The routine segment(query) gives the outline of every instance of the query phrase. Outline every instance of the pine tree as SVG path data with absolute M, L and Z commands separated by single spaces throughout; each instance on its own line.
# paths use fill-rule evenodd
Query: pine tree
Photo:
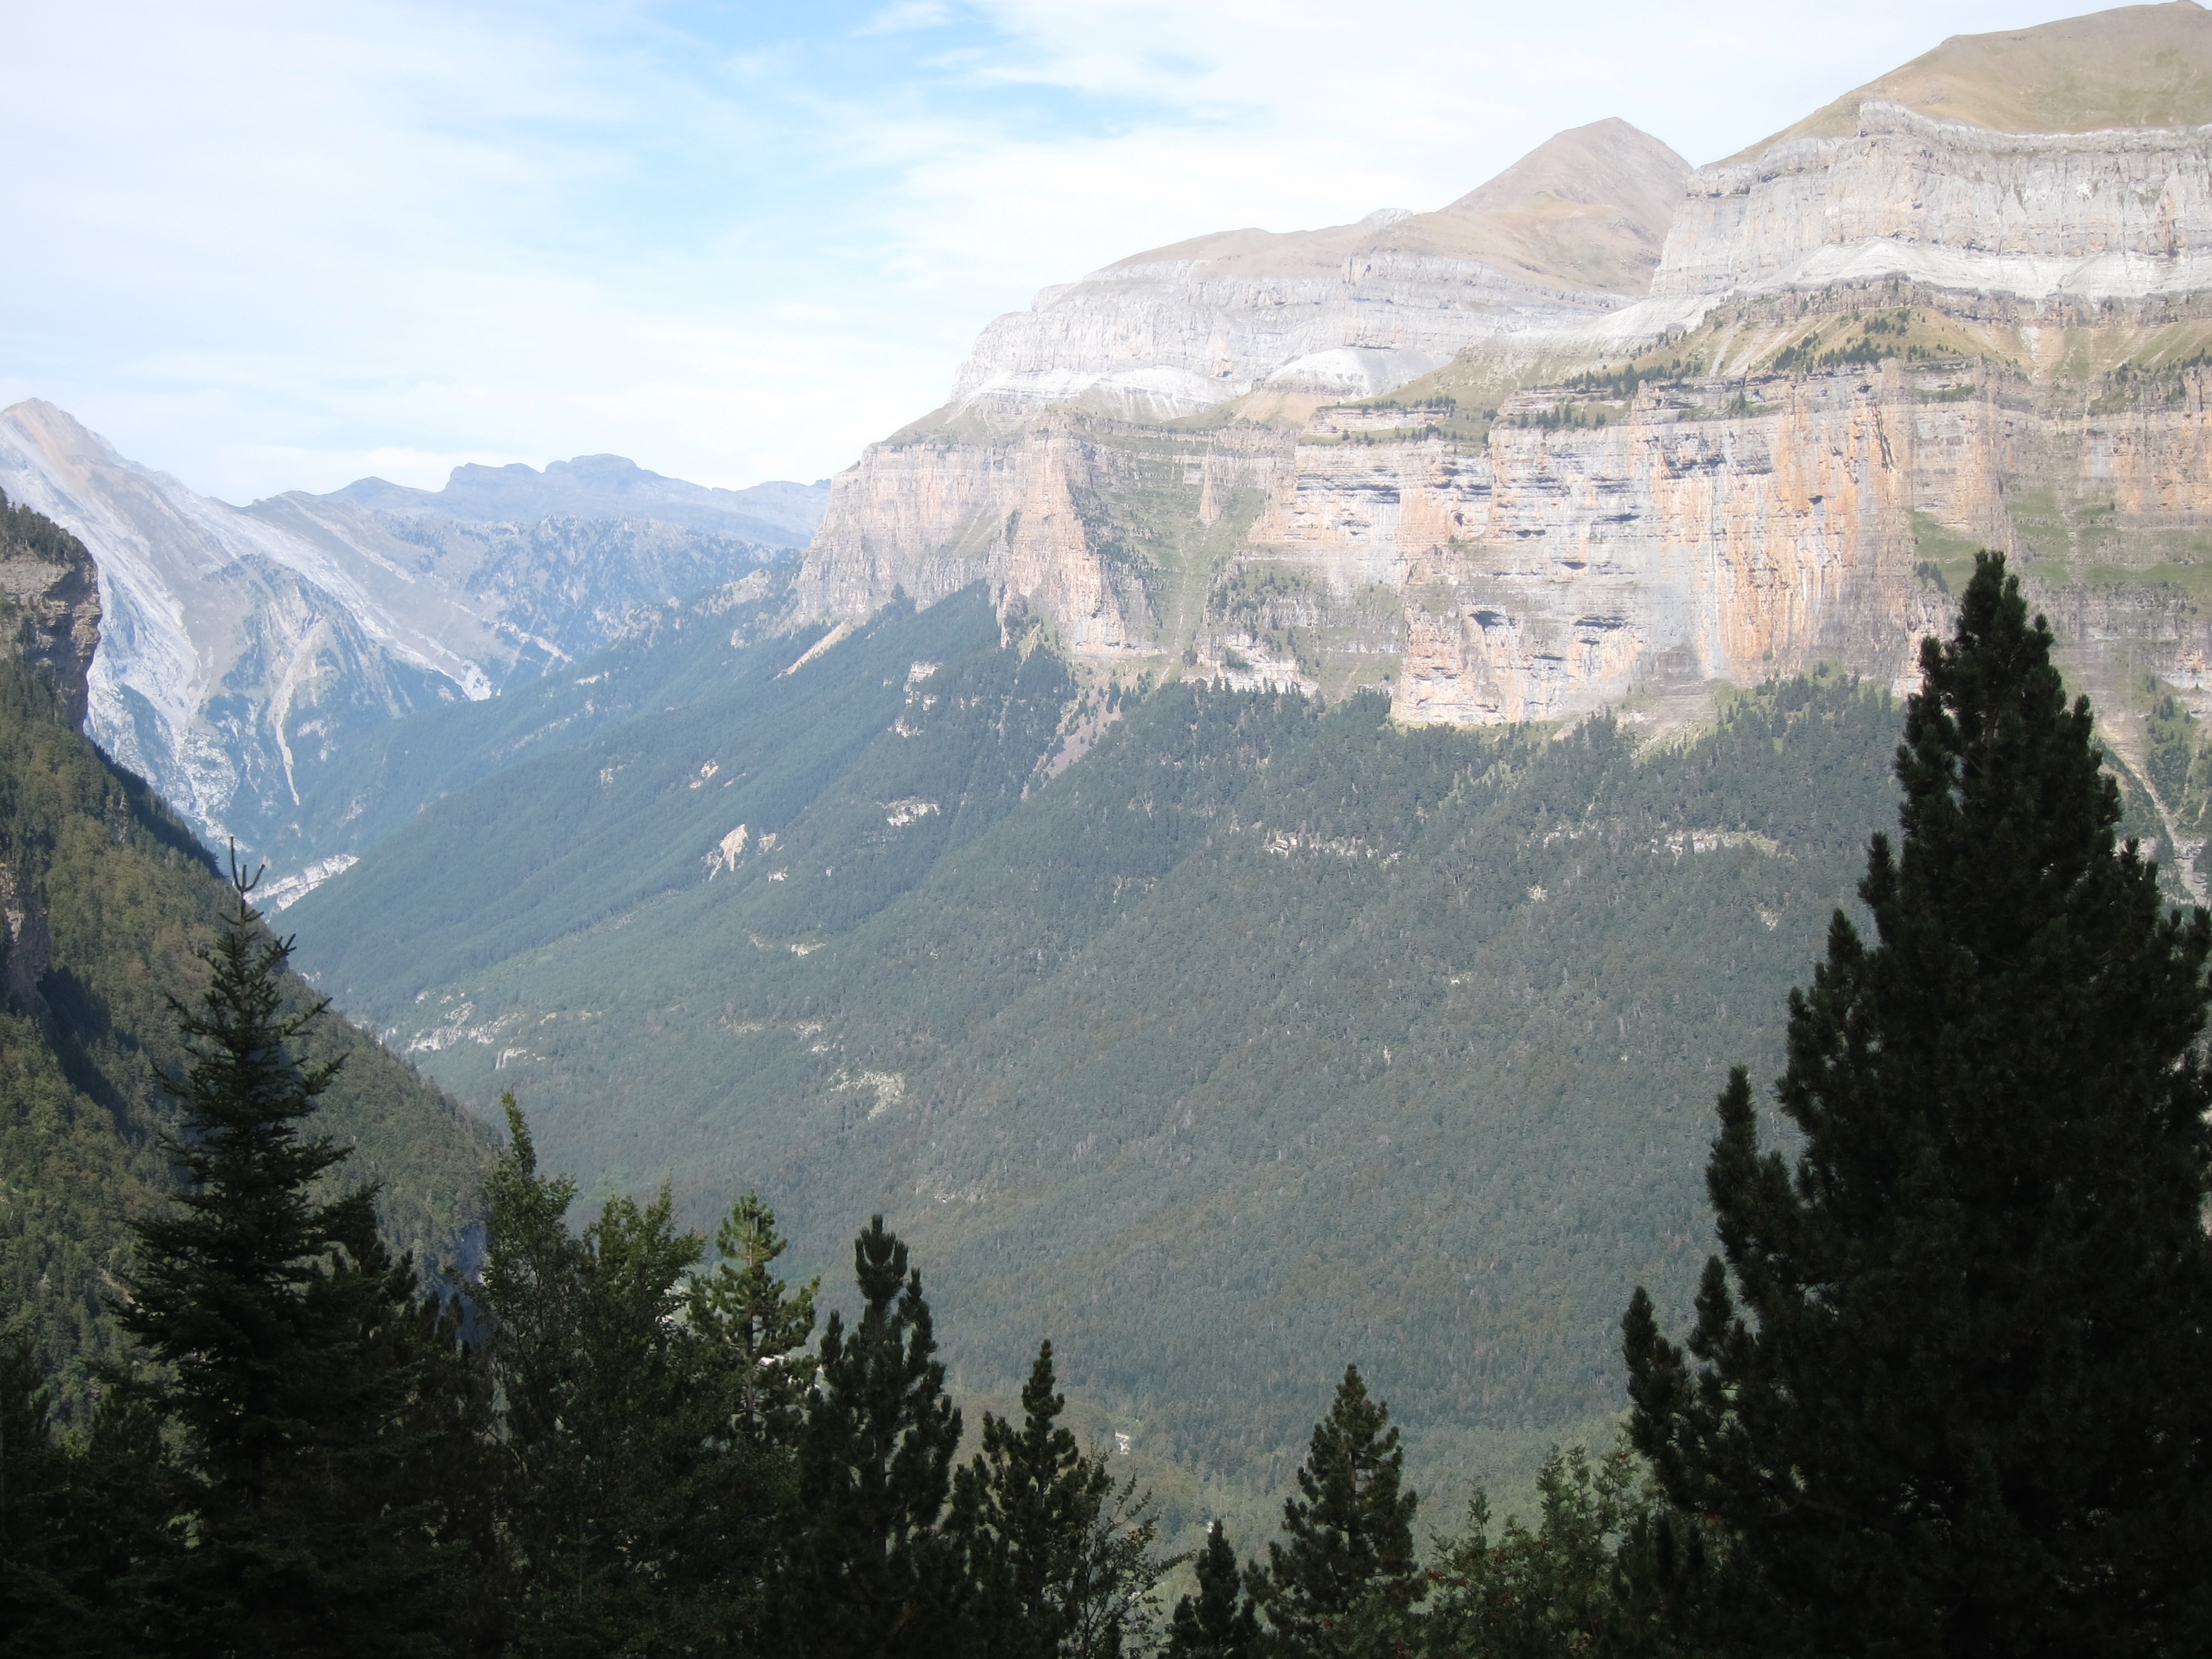
M 1254 1593 L 1279 1644 L 1297 1651 L 1309 1650 L 1358 1607 L 1407 1607 L 1421 1594 L 1411 1528 L 1418 1495 L 1401 1490 L 1403 1453 L 1385 1405 L 1370 1398 L 1356 1366 L 1348 1366 L 1328 1415 L 1315 1428 L 1306 1460 L 1296 1474 L 1298 1496 L 1285 1501 L 1284 1525 L 1288 1544 L 1270 1542 L 1268 1568 L 1252 1576 Z
M 1260 1634 L 1255 1608 L 1222 1524 L 1218 1520 L 1209 1527 L 1206 1545 L 1195 1559 L 1198 1594 L 1180 1598 L 1173 1614 L 1165 1650 L 1166 1659 L 1252 1659 L 1258 1650 Z
M 1723 1253 L 1707 1266 L 1687 1355 L 1661 1337 L 1649 1297 L 1638 1291 L 1624 1324 L 1636 1439 L 1684 1520 L 1722 1536 L 1720 1607 L 1758 1651 L 2033 1655 L 2203 1651 L 2210 1645 L 2212 1258 L 2205 1234 L 2211 1091 L 2199 1059 L 2212 921 L 2168 912 L 2135 844 L 2115 850 L 2119 794 L 2100 764 L 2086 698 L 2068 708 L 2041 617 L 2031 625 L 2015 580 L 1986 554 L 1962 598 L 1954 640 L 1927 642 L 1899 754 L 1902 846 L 1875 836 L 1861 891 L 1878 934 L 1871 949 L 1839 912 L 1809 994 L 1792 994 L 1780 1108 L 1803 1136 L 1794 1176 L 1778 1152 L 1762 1153 L 1751 1091 L 1740 1068 L 1723 1093 L 1708 1182 Z
M 1147 1616 L 1147 1595 L 1166 1567 L 1148 1556 L 1158 1527 L 1131 1482 L 1119 1492 L 1108 1462 L 1082 1452 L 1073 1432 L 1060 1422 L 1066 1400 L 1056 1390 L 1051 1343 L 1042 1346 L 1022 1395 L 1024 1419 L 1018 1426 L 987 1413 L 981 1453 L 954 1479 L 953 1524 L 969 1555 L 968 1576 L 980 1593 L 975 1617 L 981 1653 L 995 1656 L 1068 1656 L 1068 1659 L 1097 1659 L 1116 1653 Z
M 796 1525 L 799 1505 L 798 1442 L 817 1366 L 806 1348 L 813 1331 L 818 1280 L 793 1291 L 774 1275 L 774 1264 L 787 1248 L 769 1207 L 750 1192 L 738 1200 L 717 1231 L 717 1268 L 690 1281 L 687 1327 L 695 1339 L 702 1381 L 695 1398 L 700 1419 L 690 1433 L 708 1454 L 696 1465 L 683 1574 L 699 1588 L 692 1650 L 752 1651 L 766 1646 L 768 1584 L 780 1543 Z
M 831 1313 L 821 1343 L 819 1385 L 810 1400 L 800 1446 L 801 1527 L 778 1591 L 787 1647 L 830 1659 L 878 1659 L 962 1652 L 969 1638 L 968 1607 L 958 1551 L 942 1524 L 962 1416 L 947 1397 L 920 1274 L 908 1270 L 907 1249 L 877 1216 L 854 1242 L 854 1263 L 864 1311 L 848 1334 L 840 1314 Z
M 732 1431 L 757 1446 L 794 1443 L 817 1365 L 805 1350 L 814 1329 L 818 1279 L 793 1292 L 774 1274 L 774 1264 L 787 1249 L 773 1211 L 753 1192 L 739 1198 L 716 1232 L 719 1262 L 714 1273 L 695 1279 L 690 1289 L 690 1324 L 716 1348 L 720 1368 L 733 1390 L 728 1403 Z
M 138 1224 L 141 1261 L 117 1317 L 155 1367 L 132 1387 L 177 1433 L 192 1546 L 149 1563 L 140 1587 L 156 1609 L 152 1640 L 182 1650 L 341 1654 L 416 1650 L 439 1640 L 442 1558 L 431 1512 L 403 1477 L 422 1451 L 400 1420 L 427 1379 L 428 1353 L 405 1334 L 419 1328 L 412 1263 L 391 1261 L 376 1237 L 371 1188 L 319 1200 L 316 1188 L 346 1152 L 307 1129 L 337 1064 L 301 1069 L 289 1048 L 326 1005 L 298 999 L 283 975 L 290 945 L 263 929 L 234 858 L 235 908 L 207 955 L 211 976 L 197 1009 L 171 1001 L 189 1055 L 184 1075 L 161 1079 L 180 1103 L 181 1129 L 166 1143 L 185 1180 L 178 1212 Z
M 527 1126 L 511 1093 L 504 1097 L 511 1144 L 487 1182 L 487 1257 L 473 1294 L 489 1329 L 495 1370 L 503 1398 L 501 1510 L 514 1644 L 525 1653 L 593 1655 L 623 1650 L 655 1650 L 696 1638 L 701 1603 L 716 1600 L 715 1566 L 701 1563 L 701 1501 L 714 1451 L 700 1407 L 705 1391 L 698 1342 L 679 1317 L 689 1293 L 684 1277 L 703 1249 L 698 1235 L 677 1232 L 666 1190 L 649 1206 L 615 1197 L 580 1236 L 570 1233 L 565 1218 L 576 1190 L 570 1179 L 539 1175 Z

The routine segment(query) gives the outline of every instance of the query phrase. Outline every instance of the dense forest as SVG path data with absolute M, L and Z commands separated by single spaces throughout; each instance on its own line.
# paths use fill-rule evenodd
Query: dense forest
M 1776 1121 L 1733 1067 L 1703 1168 L 1716 1238 L 1689 1314 L 1622 1278 L 1589 1364 L 1626 1364 L 1631 1402 L 1621 1444 L 1552 1450 L 1527 1518 L 1425 1513 L 1390 1408 L 1353 1362 L 1296 1455 L 1272 1540 L 1211 1525 L 1181 1558 L 1164 1552 L 1161 1507 L 1113 1452 L 1071 1431 L 1052 1337 L 1035 1347 L 1016 1409 L 966 1435 L 915 1251 L 877 1214 L 851 1243 L 852 1301 L 791 1277 L 775 1210 L 748 1192 L 706 1232 L 681 1226 L 673 1194 L 610 1196 L 584 1221 L 574 1179 L 542 1170 L 530 1120 L 507 1095 L 506 1144 L 481 1182 L 482 1254 L 466 1272 L 416 1265 L 325 1114 L 352 1056 L 331 1049 L 241 871 L 170 1012 L 174 1062 L 160 1073 L 175 1194 L 146 1205 L 104 1305 L 118 1334 L 68 1427 L 33 1316 L 0 1348 L 0 1643 L 23 1653 L 687 1653 L 1306 1659 L 1327 1656 L 2192 1654 L 2212 1640 L 2201 1564 L 2212 1540 L 2212 1078 L 2203 1062 L 2212 915 L 2172 906 L 2124 823 L 2123 794 L 2000 559 L 1985 556 L 1904 716 L 1899 836 L 1876 835 L 1809 982 L 1788 994 Z M 1793 719 L 1845 723 L 1868 700 L 1799 685 L 1748 706 L 1728 726 L 1743 746 L 1787 749 Z M 1496 749 L 1492 766 L 1528 776 L 1607 759 L 1603 726 L 1583 741 Z M 1296 705 L 1193 692 L 1182 717 L 1296 720 Z M 1285 740 L 1266 753 L 1291 799 L 1314 778 Z M 1439 1338 L 1395 1331 L 1355 1346 L 1362 1361 Z
M 1877 690 L 1827 677 L 1741 696 L 1711 729 L 1656 744 L 1609 720 L 1573 732 L 1404 730 L 1373 696 L 1336 703 L 1192 684 L 1076 688 L 1058 657 L 970 594 L 918 614 L 899 606 L 788 674 L 811 636 L 776 647 L 696 624 L 658 651 L 584 663 L 533 732 L 603 697 L 648 707 L 454 789 L 285 916 L 319 983 L 466 1099 L 518 1092 L 548 1160 L 598 1194 L 672 1187 L 680 1219 L 703 1228 L 748 1184 L 773 1197 L 803 1273 L 836 1273 L 855 1215 L 879 1210 L 932 1265 L 934 1300 L 963 1334 L 950 1361 L 960 1388 L 1009 1397 L 1047 1334 L 1072 1395 L 1157 1471 L 1176 1538 L 1188 1540 L 1218 1482 L 1262 1493 L 1286 1484 L 1331 1370 L 1354 1354 L 1400 1413 L 1417 1472 L 1439 1491 L 1504 1469 L 1528 1480 L 1553 1437 L 1601 1436 L 1626 1399 L 1604 1345 L 1626 1281 L 1686 1310 L 1709 1237 L 1695 1174 L 1713 1076 L 1733 1058 L 1769 1074 L 1779 1060 L 1781 1000 L 1892 803 L 1897 709 Z M 720 678 L 672 661 L 726 662 Z

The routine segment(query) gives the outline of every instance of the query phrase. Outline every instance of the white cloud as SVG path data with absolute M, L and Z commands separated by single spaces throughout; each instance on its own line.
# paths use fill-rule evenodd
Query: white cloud
M 976 329 L 1037 289 L 1140 249 L 1231 224 L 1290 228 L 1449 200 L 1562 126 L 1620 113 L 1701 161 L 1730 151 L 1954 32 L 2040 20 L 1983 0 L 1857 5 L 1846 33 L 1829 12 L 1734 0 L 1690 9 L 1589 0 L 1572 9 L 1409 0 L 1380 13 L 1317 0 L 976 0 L 834 11 L 371 0 L 340 8 L 244 0 L 184 8 L 143 0 L 82 0 L 69 7 L 14 6 L 0 78 L 0 201 L 12 247 L 0 276 L 0 394 L 51 397 L 141 459 L 234 500 L 386 470 L 420 483 L 455 459 L 532 460 L 611 449 L 661 471 L 722 484 L 823 474 L 939 400 Z
M 905 0 L 884 8 L 866 20 L 854 33 L 863 36 L 935 28 L 947 21 L 951 15 L 950 7 L 933 0 Z

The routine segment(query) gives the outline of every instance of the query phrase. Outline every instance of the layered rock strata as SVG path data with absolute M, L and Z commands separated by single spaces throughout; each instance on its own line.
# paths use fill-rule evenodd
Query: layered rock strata
M 1489 339 L 1541 340 L 1621 307 L 1645 291 L 1688 165 L 1665 146 L 1622 121 L 1610 120 L 1561 133 L 1479 189 L 1432 214 L 1383 210 L 1355 224 L 1288 234 L 1248 229 L 1207 236 L 1141 254 L 1040 294 L 1030 311 L 1001 316 L 985 329 L 957 376 L 950 408 L 1004 424 L 1073 398 L 1121 416 L 1180 416 L 1265 386 L 1338 398 L 1377 395 L 1441 366 L 1471 344 Z
M 1625 276 L 1583 289 L 1587 319 L 1565 325 L 1531 302 L 1388 401 L 1330 406 L 1285 421 L 1282 402 L 1218 401 L 1267 383 L 1243 337 L 1218 319 L 1261 307 L 1225 277 L 1142 255 L 988 329 L 957 396 L 1017 410 L 1050 394 L 1085 399 L 986 436 L 955 429 L 871 453 L 839 480 L 801 586 L 811 607 L 858 616 L 902 588 L 922 600 L 977 578 L 1050 621 L 1078 656 L 1321 687 L 1389 684 L 1401 718 L 1465 722 L 1566 718 L 1627 698 L 1790 672 L 1824 659 L 1900 682 L 1977 545 L 2007 550 L 2066 633 L 2075 672 L 2130 696 L 2153 673 L 2211 708 L 2201 599 L 2212 598 L 2212 523 L 2202 368 L 2212 347 L 2212 125 L 2135 125 L 2110 116 L 2212 117 L 2212 19 L 2187 4 L 2133 9 L 2002 36 L 1961 37 L 1745 155 L 1687 176 L 1644 298 Z M 1105 417 L 1099 389 L 1153 384 L 1165 410 L 1218 400 L 1210 419 L 1170 427 Z M 1166 253 L 1216 264 L 1286 256 L 1238 232 Z M 1627 199 L 1619 180 L 1583 195 Z

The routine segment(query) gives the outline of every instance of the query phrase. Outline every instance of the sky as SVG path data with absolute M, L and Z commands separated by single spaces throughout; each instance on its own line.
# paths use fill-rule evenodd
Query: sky
M 977 330 L 1036 293 L 1133 252 L 1219 228 L 1302 228 L 1454 199 L 1560 129 L 1619 115 L 1700 163 L 1723 157 L 1955 33 L 2026 26 L 2084 9 L 1991 0 L 1717 0 L 1708 5 L 1464 0 L 896 0 L 887 4 L 413 0 L 0 0 L 0 404 L 40 396 L 69 410 L 131 457 L 234 502 L 374 475 L 434 487 L 456 465 L 617 453 L 666 474 L 724 486 L 835 473 L 866 446 L 941 404 Z

